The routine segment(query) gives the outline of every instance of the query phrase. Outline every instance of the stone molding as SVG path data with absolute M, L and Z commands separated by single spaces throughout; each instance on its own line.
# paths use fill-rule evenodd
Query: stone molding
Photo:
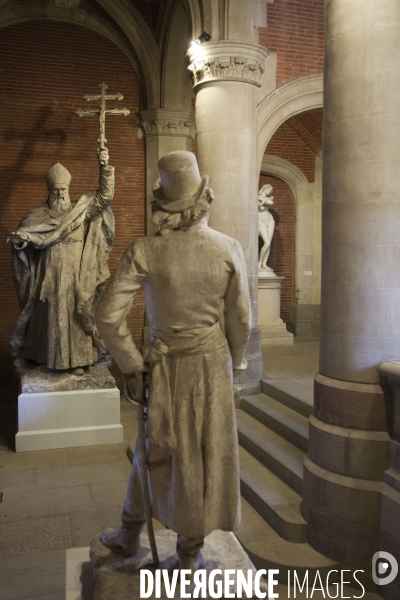
M 265 61 L 269 53 L 267 49 L 256 44 L 226 41 L 221 41 L 216 43 L 206 43 L 190 48 L 187 54 L 190 61 L 188 68 L 191 73 L 194 88 L 209 83 L 219 81 L 238 81 L 252 84 L 258 87 L 262 87 L 262 80 L 265 69 Z
M 324 423 L 311 414 L 309 424 L 309 438 L 308 457 L 314 464 L 331 472 L 348 477 L 352 477 L 364 480 L 382 481 L 384 473 L 389 465 L 389 445 L 390 439 L 387 432 L 381 432 L 350 429 Z M 344 455 L 348 458 L 343 460 Z
M 277 276 L 270 277 L 266 276 L 260 276 L 260 272 L 259 270 L 258 281 L 258 288 L 261 289 L 277 289 L 281 288 L 281 284 L 285 279 L 285 277 Z
M 138 124 L 145 137 L 158 136 L 162 135 L 186 137 L 194 139 L 195 135 L 195 115 L 191 113 L 161 109 L 151 109 L 138 113 Z
M 283 180 L 289 186 L 293 193 L 295 201 L 295 207 L 298 202 L 298 189 L 299 185 L 305 184 L 309 183 L 303 172 L 295 165 L 289 161 L 280 157 L 274 155 L 264 154 L 260 172 L 263 174 L 269 175 Z
M 377 384 L 367 384 L 344 381 L 327 377 L 318 372 L 314 381 L 314 414 L 317 419 L 327 424 L 350 429 L 387 432 L 387 417 L 384 396 L 381 386 Z
M 381 364 L 378 368 L 380 374 L 388 378 L 388 383 L 395 387 L 400 387 L 400 361 L 388 361 Z
M 322 108 L 323 104 L 323 74 L 311 75 L 296 79 L 276 89 L 265 97 L 259 104 L 257 108 L 257 112 L 259 161 L 261 162 L 263 158 L 264 152 L 273 134 L 283 122 L 295 115 L 308 110 L 313 110 Z

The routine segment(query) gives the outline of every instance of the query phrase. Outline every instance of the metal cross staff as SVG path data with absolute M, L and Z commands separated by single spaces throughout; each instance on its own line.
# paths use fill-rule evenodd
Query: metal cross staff
M 106 114 L 122 115 L 126 116 L 130 114 L 130 110 L 125 108 L 123 109 L 106 109 L 106 100 L 116 100 L 121 101 L 123 97 L 122 93 L 112 94 L 105 94 L 108 87 L 104 82 L 99 85 L 101 93 L 96 95 L 86 95 L 82 98 L 88 102 L 98 100 L 100 100 L 100 105 L 98 110 L 85 110 L 79 109 L 75 112 L 79 117 L 86 116 L 99 116 L 99 129 L 100 133 L 98 141 L 100 145 L 100 150 L 104 148 L 107 141 L 105 137 L 105 122 Z

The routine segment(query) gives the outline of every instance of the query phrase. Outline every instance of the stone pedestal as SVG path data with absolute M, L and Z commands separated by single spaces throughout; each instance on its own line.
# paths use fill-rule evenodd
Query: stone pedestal
M 154 570 L 149 544 L 147 537 L 144 533 L 141 537 L 141 547 L 135 557 L 127 558 L 106 549 L 101 543 L 98 537 L 92 541 L 90 553 L 95 585 L 94 600 L 134 600 L 144 597 L 150 597 L 144 595 L 145 590 L 140 588 L 140 569 Z M 206 537 L 202 553 L 208 580 L 211 571 L 218 569 L 222 570 L 222 574 L 215 576 L 215 583 L 219 582 L 222 589 L 224 570 L 233 569 L 230 578 L 233 583 L 228 591 L 235 597 L 255 597 L 254 588 L 250 596 L 243 592 L 243 596 L 236 596 L 236 570 L 242 570 L 246 578 L 248 569 L 253 571 L 253 582 L 256 571 L 247 554 L 243 549 L 234 534 L 217 530 Z M 175 551 L 177 535 L 169 530 L 160 530 L 155 532 L 157 549 L 160 561 L 159 569 L 173 570 L 178 568 L 178 559 Z M 161 575 L 161 594 L 157 596 L 154 588 L 150 598 L 160 597 L 165 600 L 167 597 Z M 168 597 L 181 598 L 178 578 L 175 595 Z M 267 591 L 267 585 L 261 579 L 260 588 L 263 594 Z M 193 587 L 187 586 L 185 592 L 193 594 Z M 205 597 L 200 593 L 199 597 Z M 213 597 L 207 594 L 207 598 Z
M 16 452 L 93 445 L 119 443 L 123 442 L 123 428 L 120 422 L 120 394 L 113 378 L 106 367 L 89 367 L 82 376 L 64 372 L 57 373 L 42 366 L 32 369 L 19 369 L 21 381 L 21 393 L 18 398 L 18 432 L 16 436 Z
M 293 334 L 287 331 L 286 326 L 280 317 L 281 304 L 281 285 L 284 278 L 275 276 L 272 271 L 267 271 L 259 270 L 258 275 L 258 322 L 261 333 L 261 346 L 274 345 L 291 345 L 295 342 Z

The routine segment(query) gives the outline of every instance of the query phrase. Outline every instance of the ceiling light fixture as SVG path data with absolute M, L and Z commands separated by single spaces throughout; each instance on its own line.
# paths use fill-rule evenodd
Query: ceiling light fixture
M 211 35 L 205 31 L 204 30 L 197 40 L 192 40 L 192 45 L 200 45 L 201 43 L 210 41 L 211 37 Z

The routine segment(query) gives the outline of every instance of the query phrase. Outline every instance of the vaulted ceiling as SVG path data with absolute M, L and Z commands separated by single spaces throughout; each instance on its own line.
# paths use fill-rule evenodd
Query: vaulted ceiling
M 306 145 L 314 154 L 320 153 L 322 149 L 322 123 L 323 117 L 322 112 L 312 112 L 310 113 L 303 113 L 290 118 L 285 123 Z

